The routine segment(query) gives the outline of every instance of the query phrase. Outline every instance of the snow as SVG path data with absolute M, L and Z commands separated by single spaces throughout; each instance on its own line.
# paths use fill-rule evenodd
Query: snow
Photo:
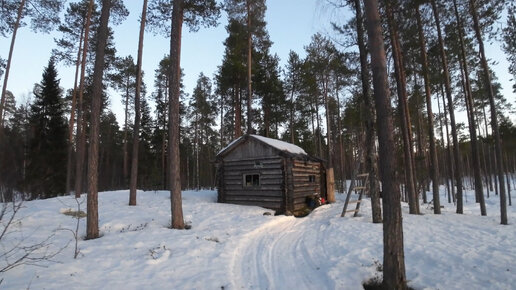
M 340 217 L 345 195 L 337 194 L 337 203 L 321 206 L 305 218 L 265 215 L 269 210 L 258 207 L 216 203 L 216 191 L 183 191 L 183 208 L 186 221 L 192 225 L 191 230 L 171 230 L 169 192 L 163 191 L 138 192 L 137 206 L 128 206 L 128 190 L 99 193 L 99 224 L 102 237 L 94 240 L 83 240 L 85 233 L 85 219 L 80 220 L 79 258 L 73 259 L 72 232 L 58 228 L 75 229 L 76 218 L 62 214 L 69 209 L 76 210 L 75 200 L 71 197 L 65 197 L 25 202 L 10 233 L 1 242 L 0 251 L 5 251 L 8 246 L 22 240 L 27 244 L 39 242 L 52 235 L 49 252 L 65 248 L 51 260 L 39 266 L 23 265 L 0 275 L 2 289 L 222 289 L 332 289 L 360 289 L 363 282 L 375 276 L 382 261 L 382 224 L 371 224 L 371 210 L 368 200 L 364 200 L 359 218 Z M 500 225 L 499 200 L 493 193 L 487 201 L 488 217 L 481 217 L 479 207 L 474 201 L 474 192 L 468 189 L 464 215 L 456 215 L 453 204 L 448 204 L 443 194 L 440 201 L 444 206 L 442 215 L 434 215 L 429 205 L 421 205 L 422 215 L 408 215 L 408 205 L 403 203 L 405 260 L 409 285 L 417 289 L 515 289 L 514 280 L 516 269 L 516 221 L 516 209 L 508 206 L 509 226 Z M 85 208 L 85 195 L 81 207 Z
M 267 144 L 281 151 L 285 151 L 294 154 L 300 154 L 307 155 L 307 153 L 300 147 L 296 145 L 290 143 L 275 139 L 269 138 L 263 136 L 250 134 L 249 136 Z M 232 146 L 240 140 L 246 136 L 241 136 L 233 141 L 219 152 L 218 154 L 222 153 L 223 152 Z

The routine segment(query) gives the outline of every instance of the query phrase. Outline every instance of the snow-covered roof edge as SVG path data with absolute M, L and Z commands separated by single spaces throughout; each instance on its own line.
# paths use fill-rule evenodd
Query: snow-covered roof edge
M 242 140 L 247 136 L 251 137 L 268 145 L 278 150 L 287 152 L 292 154 L 296 154 L 309 155 L 302 148 L 296 145 L 283 141 L 262 136 L 250 134 L 251 135 L 244 135 L 234 140 L 224 148 L 216 154 L 219 155 L 230 149 Z
M 294 154 L 300 154 L 307 155 L 307 153 L 300 147 L 296 145 L 283 141 L 276 139 L 274 139 L 257 135 L 250 135 L 250 136 L 259 140 L 279 150 L 288 152 Z

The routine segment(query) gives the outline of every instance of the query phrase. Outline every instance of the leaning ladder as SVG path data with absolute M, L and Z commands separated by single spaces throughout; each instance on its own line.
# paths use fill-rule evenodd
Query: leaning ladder
M 358 213 L 360 209 L 360 206 L 364 192 L 366 195 L 369 188 L 369 173 L 363 173 L 357 175 L 352 179 L 351 184 L 348 190 L 342 213 L 341 212 L 341 217 L 344 217 L 347 212 L 354 212 L 354 217 L 357 217 Z M 358 192 L 359 195 L 357 200 L 350 201 L 351 193 L 353 192 Z M 348 205 L 354 203 L 356 204 L 356 208 L 353 210 L 347 210 Z

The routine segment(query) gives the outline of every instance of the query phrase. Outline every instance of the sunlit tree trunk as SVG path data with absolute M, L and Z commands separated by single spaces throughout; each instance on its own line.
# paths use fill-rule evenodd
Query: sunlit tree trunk
M 406 176 L 406 181 L 409 200 L 409 212 L 412 214 L 419 214 L 419 203 L 415 185 L 414 168 L 413 153 L 412 148 L 411 133 L 410 126 L 411 128 L 410 115 L 408 110 L 406 86 L 406 81 L 403 60 L 400 47 L 398 34 L 390 1 L 386 1 L 386 12 L 389 25 L 391 42 L 392 47 L 398 93 L 401 120 L 400 121 L 404 146 L 404 157 Z
M 371 66 L 373 74 L 373 83 L 377 117 L 379 148 L 379 160 L 383 192 L 383 241 L 384 245 L 383 276 L 383 286 L 387 289 L 407 289 L 406 281 L 404 257 L 402 217 L 401 212 L 400 193 L 395 181 L 395 150 L 393 136 L 393 127 L 391 113 L 390 95 L 387 74 L 386 58 L 385 53 L 380 19 L 376 0 L 364 0 L 366 20 L 371 58 Z
M 455 179 L 457 188 L 457 214 L 463 214 L 463 194 L 462 171 L 457 133 L 452 95 L 449 72 L 447 57 L 444 46 L 444 42 L 441 31 L 440 23 L 440 19 L 435 0 L 431 0 L 432 9 L 434 14 L 434 20 L 435 20 L 438 37 L 440 54 L 442 63 L 443 73 L 445 84 L 445 90 L 448 104 L 453 142 L 454 168 Z
M 23 10 L 25 6 L 26 1 L 22 0 L 20 3 L 18 8 L 16 21 L 13 30 L 9 52 L 6 66 L 4 74 L 4 79 L 3 83 L 1 96 L 0 101 L 0 138 L 3 138 L 1 134 L 2 134 L 4 123 L 4 108 L 6 101 L 6 97 L 7 87 L 10 69 L 15 42 L 17 33 L 21 20 L 23 16 Z
M 372 217 L 373 223 L 381 223 L 382 221 L 381 207 L 379 193 L 379 188 L 377 183 L 376 160 L 375 153 L 374 124 L 375 114 L 372 95 L 371 94 L 369 84 L 369 75 L 367 65 L 367 54 L 364 37 L 362 9 L 360 4 L 360 0 L 354 0 L 354 4 L 356 20 L 357 42 L 359 48 L 362 91 L 364 100 L 366 137 L 365 144 L 366 148 L 365 152 L 366 156 L 366 168 L 369 175 L 369 189 L 372 207 Z
M 83 47 L 80 79 L 79 88 L 79 98 L 77 114 L 77 124 L 76 141 L 77 145 L 76 158 L 75 181 L 75 197 L 79 198 L 83 190 L 83 177 L 85 153 L 86 142 L 85 129 L 85 121 L 83 116 L 84 102 L 85 74 L 89 41 L 89 35 L 91 19 L 94 1 L 90 0 L 87 13 Z
M 71 190 L 71 185 L 73 166 L 73 156 L 74 148 L 73 144 L 74 140 L 74 132 L 75 118 L 77 98 L 77 89 L 79 75 L 79 71 L 81 66 L 81 52 L 83 47 L 84 27 L 81 30 L 79 44 L 77 53 L 76 66 L 73 91 L 72 96 L 72 101 L 70 115 L 68 133 L 68 141 L 67 164 L 66 191 L 68 195 Z
M 248 40 L 247 63 L 247 76 L 248 90 L 247 111 L 247 134 L 252 134 L 252 94 L 252 45 L 251 17 L 250 0 L 246 0 L 247 18 L 247 34 Z M 268 130 L 268 127 L 265 129 Z
M 97 35 L 97 44 L 92 86 L 92 109 L 91 116 L 90 139 L 88 162 L 88 186 L 87 209 L 87 218 L 86 239 L 94 239 L 99 237 L 98 218 L 98 169 L 99 147 L 99 128 L 101 108 L 101 101 L 103 89 L 103 75 L 105 63 L 105 49 L 108 37 L 108 26 L 111 4 L 111 0 L 103 0 L 102 5 L 99 28 Z
M 183 217 L 181 188 L 180 167 L 179 137 L 180 133 L 179 99 L 180 93 L 180 82 L 181 70 L 180 66 L 181 42 L 183 19 L 183 0 L 173 0 L 172 24 L 170 46 L 170 73 L 169 114 L 169 156 L 170 178 L 171 186 L 170 190 L 171 208 L 171 217 L 172 221 L 171 228 L 176 229 L 185 229 Z
M 135 96 L 134 100 L 135 104 L 135 117 L 134 126 L 133 141 L 132 156 L 131 169 L 130 188 L 130 192 L 129 205 L 136 205 L 136 195 L 138 171 L 138 164 L 139 142 L 140 120 L 141 119 L 140 104 L 141 87 L 142 79 L 142 68 L 143 48 L 143 44 L 145 28 L 147 8 L 147 0 L 144 0 L 143 3 L 142 13 L 140 21 L 140 26 L 137 63 L 137 74 Z
M 508 224 L 507 213 L 507 207 L 506 194 L 504 180 L 504 175 L 501 142 L 498 125 L 496 104 L 495 103 L 489 68 L 485 54 L 484 46 L 479 24 L 476 8 L 474 0 L 469 0 L 470 10 L 473 20 L 473 24 L 477 41 L 479 45 L 479 49 L 481 60 L 481 65 L 483 70 L 485 83 L 491 111 L 491 123 L 492 131 L 495 141 L 495 152 L 497 163 L 496 174 L 497 172 L 499 186 L 500 198 L 501 224 L 506 225 Z
M 464 71 L 465 98 L 466 100 L 468 116 L 471 148 L 471 152 L 474 172 L 475 195 L 477 200 L 480 204 L 481 215 L 486 216 L 486 207 L 483 193 L 482 180 L 480 168 L 480 161 L 476 128 L 476 123 L 474 111 L 471 87 L 470 81 L 468 64 L 466 58 L 466 54 L 464 42 L 464 38 L 462 21 L 459 15 L 456 0 L 453 0 L 455 16 L 456 18 L 460 44 L 460 58 L 461 66 Z
M 426 48 L 426 43 L 423 31 L 423 27 L 419 10 L 419 7 L 415 7 L 415 13 L 418 26 L 419 43 L 420 45 L 423 74 L 425 86 L 425 93 L 428 118 L 428 131 L 429 135 L 428 137 L 430 145 L 430 159 L 431 163 L 430 170 L 430 175 L 432 182 L 432 187 L 434 210 L 435 214 L 441 214 L 439 195 L 439 167 L 435 142 L 434 125 L 431 96 L 430 85 L 428 70 L 428 62 Z

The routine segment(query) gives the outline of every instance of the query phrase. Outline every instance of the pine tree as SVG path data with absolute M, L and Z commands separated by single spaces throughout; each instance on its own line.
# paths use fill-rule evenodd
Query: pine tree
M 155 3 L 150 9 L 149 18 L 154 27 L 159 27 L 170 34 L 170 64 L 168 72 L 170 81 L 169 94 L 169 159 L 171 190 L 170 189 L 172 229 L 185 229 L 183 217 L 181 189 L 180 168 L 180 154 L 179 149 L 180 141 L 180 98 L 181 70 L 180 66 L 181 46 L 181 39 L 183 22 L 189 26 L 190 30 L 195 31 L 202 25 L 207 27 L 216 25 L 216 22 L 220 15 L 220 8 L 214 0 L 175 0 L 171 2 L 160 0 Z M 165 20 L 170 20 L 171 26 L 162 25 Z
M 53 1 L 39 0 L 30 1 L 31 5 L 27 5 L 27 0 L 22 0 L 19 2 L 15 0 L 4 0 L 2 3 L 2 14 L 0 18 L 0 34 L 5 35 L 12 32 L 10 46 L 0 98 L 0 140 L 2 132 L 4 119 L 3 114 L 3 108 L 5 104 L 6 94 L 10 69 L 15 42 L 18 29 L 23 25 L 22 19 L 28 16 L 31 20 L 31 28 L 36 32 L 49 33 L 59 22 L 59 13 L 63 6 L 64 0 L 57 0 Z
M 371 64 L 373 75 L 373 83 L 375 100 L 378 122 L 379 160 L 383 192 L 383 209 L 384 213 L 383 232 L 384 253 L 383 270 L 383 286 L 387 289 L 407 289 L 406 281 L 404 257 L 403 234 L 399 188 L 395 184 L 395 172 L 394 167 L 395 161 L 394 154 L 394 142 L 392 132 L 391 106 L 389 100 L 390 93 L 388 86 L 386 60 L 380 19 L 376 0 L 364 0 L 365 14 L 371 58 Z
M 105 64 L 105 51 L 108 38 L 108 26 L 111 8 L 112 4 L 112 0 L 103 0 L 102 5 L 99 28 L 97 34 L 98 40 L 96 50 L 96 55 L 93 75 L 92 90 L 92 102 L 89 151 L 88 158 L 88 185 L 87 208 L 87 218 L 86 239 L 95 239 L 99 237 L 98 218 L 98 170 L 99 148 L 99 127 L 101 111 L 101 102 L 103 86 L 103 79 Z
M 503 39 L 504 41 L 503 48 L 507 56 L 507 60 L 509 61 L 509 71 L 513 76 L 513 80 L 514 82 L 513 89 L 516 94 L 516 4 L 511 5 L 513 6 L 508 7 L 507 14 L 507 24 L 503 31 Z
M 45 198 L 54 197 L 65 193 L 65 186 L 64 181 L 66 177 L 67 128 L 64 113 L 64 106 L 62 96 L 62 92 L 59 86 L 59 82 L 53 59 L 50 59 L 48 65 L 44 70 L 42 82 L 34 88 L 35 98 L 30 110 L 30 128 L 31 132 L 29 144 L 29 160 L 27 170 L 27 181 L 32 198 Z

